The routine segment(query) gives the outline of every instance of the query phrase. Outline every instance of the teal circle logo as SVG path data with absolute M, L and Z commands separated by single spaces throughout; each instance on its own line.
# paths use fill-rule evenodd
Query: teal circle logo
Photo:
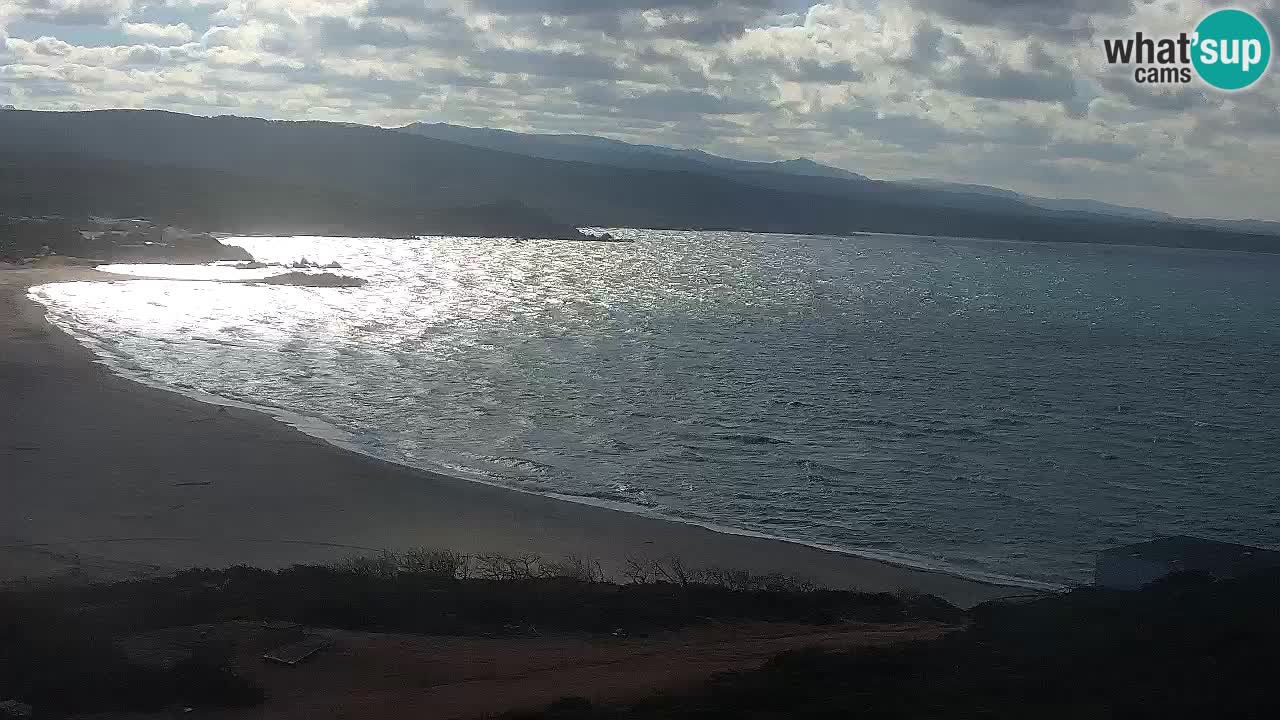
M 1202 79 L 1215 88 L 1227 91 L 1241 90 L 1257 82 L 1265 73 L 1271 57 L 1271 39 L 1266 26 L 1251 13 L 1237 9 L 1222 9 L 1209 14 L 1197 25 L 1193 39 L 1193 64 Z

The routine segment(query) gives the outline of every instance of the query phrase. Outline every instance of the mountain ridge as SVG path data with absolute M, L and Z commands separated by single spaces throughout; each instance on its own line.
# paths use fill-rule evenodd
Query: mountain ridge
M 759 183 L 760 178 L 744 178 L 741 173 L 773 172 L 790 175 L 882 184 L 899 188 L 915 188 L 964 196 L 976 196 L 1019 202 L 1038 208 L 1056 212 L 1096 214 L 1142 220 L 1173 221 L 1245 231 L 1280 235 L 1280 223 L 1250 219 L 1224 219 L 1183 217 L 1160 211 L 1085 198 L 1049 198 L 976 183 L 960 183 L 922 178 L 898 181 L 878 180 L 842 168 L 826 165 L 805 157 L 769 162 L 748 161 L 716 155 L 702 150 L 635 143 L 584 134 L 529 133 L 502 129 L 465 126 L 445 123 L 419 123 L 399 127 L 395 130 L 427 137 L 550 159 L 566 159 L 620 166 L 641 167 L 644 163 L 638 158 L 649 157 L 650 169 L 661 169 L 659 158 L 667 160 L 670 170 L 677 164 L 697 163 L 704 170 L 737 171 L 736 179 Z M 822 192 L 822 188 L 786 188 Z M 619 153 L 630 154 L 630 160 L 619 157 Z M 951 202 L 964 204 L 959 198 Z
M 845 235 L 862 232 L 1277 251 L 1280 241 L 1260 234 L 1174 223 L 1047 210 L 1010 198 L 978 198 L 871 180 L 805 175 L 739 164 L 731 172 L 683 159 L 685 170 L 611 166 L 577 160 L 555 160 L 356 124 L 220 116 L 212 118 L 143 109 L 82 112 L 0 112 L 0 151 L 75 155 L 101 162 L 129 163 L 132 170 L 122 175 L 138 186 L 131 196 L 128 187 L 112 188 L 113 196 L 144 212 L 157 189 L 135 167 L 148 166 L 227 174 L 295 188 L 284 193 L 334 193 L 352 208 L 347 218 L 336 218 L 338 227 L 376 227 L 385 213 L 411 221 L 453 208 L 476 207 L 511 197 L 541 216 L 570 227 L 639 227 Z M 243 203 L 266 222 L 266 210 L 252 198 L 227 192 L 223 185 L 232 181 L 221 175 L 207 181 L 232 204 L 218 209 L 223 218 L 237 218 L 235 203 Z M 183 202 L 199 208 L 203 200 L 165 195 L 166 212 Z M 45 191 L 57 192 L 45 176 Z M 786 166 L 813 169 L 808 162 Z

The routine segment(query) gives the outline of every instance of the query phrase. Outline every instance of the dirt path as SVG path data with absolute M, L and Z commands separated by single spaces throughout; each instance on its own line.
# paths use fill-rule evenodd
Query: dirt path
M 757 623 L 732 626 L 715 626 L 635 638 L 606 638 L 564 635 L 497 639 L 398 635 L 325 630 L 313 631 L 331 638 L 336 643 L 296 668 L 265 663 L 260 655 L 271 643 L 258 626 L 242 624 L 212 631 L 233 645 L 239 668 L 262 685 L 270 696 L 267 705 L 233 713 L 182 713 L 185 718 L 296 718 L 300 720 L 405 718 L 424 719 L 479 718 L 509 710 L 539 707 L 565 696 L 581 696 L 596 702 L 622 702 L 637 699 L 658 690 L 693 686 L 717 671 L 754 668 L 781 651 L 811 647 L 865 647 L 940 636 L 947 628 L 936 624 L 817 626 Z

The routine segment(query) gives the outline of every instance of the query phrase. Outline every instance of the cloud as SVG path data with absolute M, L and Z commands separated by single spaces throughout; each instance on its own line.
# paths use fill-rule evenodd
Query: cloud
M 126 36 L 140 40 L 161 43 L 179 44 L 192 41 L 195 35 L 190 27 L 184 23 L 170 24 L 166 25 L 155 23 L 139 23 L 125 22 L 121 24 L 121 29 Z
M 59 25 L 107 25 L 120 19 L 130 12 L 132 5 L 131 0 L 6 0 L 6 4 L 11 5 L 5 10 L 21 19 L 34 20 Z
M 776 4 L 771 0 L 476 0 L 474 6 L 504 14 L 546 14 L 566 16 L 602 13 L 618 13 L 632 11 L 667 10 L 707 11 L 727 7 L 768 8 Z
M 912 30 L 905 57 L 894 57 L 891 62 L 914 71 L 923 73 L 929 71 L 951 57 L 968 58 L 972 54 L 958 36 L 946 32 L 926 18 Z
M 678 39 L 700 44 L 709 44 L 741 36 L 756 21 L 769 15 L 779 3 L 772 0 L 474 0 L 473 7 L 513 17 L 534 17 L 549 16 L 568 19 L 572 27 L 616 37 L 649 37 Z
M 1002 27 L 1027 35 L 1043 36 L 1061 41 L 1086 41 L 1094 35 L 1093 17 L 1106 16 L 1127 17 L 1133 13 L 1135 0 L 911 0 L 913 5 L 931 14 L 967 25 Z
M 350 47 L 365 46 L 396 49 L 414 46 L 418 41 L 404 26 L 376 19 L 362 20 L 354 18 L 334 17 L 319 17 L 308 21 L 309 30 L 318 42 L 327 47 Z
M 505 73 L 522 73 L 573 80 L 598 80 L 619 78 L 622 74 L 621 69 L 609 58 L 585 53 L 524 49 L 493 48 L 476 53 L 468 58 L 467 62 L 469 66 L 477 69 Z
M 1060 141 L 1054 143 L 1048 148 L 1051 153 L 1064 158 L 1077 158 L 1094 160 L 1109 163 L 1125 163 L 1133 160 L 1141 153 L 1137 146 L 1127 143 L 1111 141 Z
M 1171 111 L 1183 111 L 1209 104 L 1209 99 L 1203 90 L 1171 87 L 1156 86 L 1138 83 L 1126 74 L 1122 76 L 1113 75 L 1099 78 L 1098 82 L 1107 90 L 1123 97 L 1133 105 L 1151 109 Z
M 452 22 L 455 16 L 450 8 L 437 6 L 423 0 L 370 0 L 363 13 L 364 17 L 396 19 L 407 19 L 425 23 L 444 22 Z
M 609 108 L 637 117 L 659 119 L 686 118 L 690 116 L 706 116 L 735 115 L 766 111 L 772 106 L 762 98 L 746 98 L 716 95 L 703 91 L 666 89 L 633 93 L 619 91 L 615 86 L 596 83 L 579 89 L 575 94 L 580 101 L 590 104 Z
M 1161 174 L 1177 168 L 1179 212 L 1279 214 L 1265 189 L 1280 184 L 1280 170 L 1257 159 L 1280 155 L 1280 85 L 1268 82 L 1246 93 L 1224 96 L 1197 86 L 1152 88 L 1106 65 L 1097 37 L 1122 37 L 1137 28 L 1174 33 L 1226 0 L 1133 1 L 1127 0 L 441 0 L 0 0 L 0 99 L 34 108 L 158 107 L 205 113 L 235 112 L 267 117 L 323 119 L 395 125 L 421 120 L 554 132 L 603 134 L 632 141 L 691 147 L 759 160 L 809 156 L 878 178 L 934 177 L 1009 187 L 1039 195 L 1086 196 L 1132 203 L 1160 202 Z M 1259 11 L 1277 20 L 1277 0 L 1266 0 Z

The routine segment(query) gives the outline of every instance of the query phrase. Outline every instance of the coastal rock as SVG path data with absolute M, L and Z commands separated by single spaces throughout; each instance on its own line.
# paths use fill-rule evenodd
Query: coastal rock
M 51 254 L 84 257 L 98 257 L 94 254 L 94 246 L 79 230 L 75 222 L 61 217 L 10 217 L 0 216 L 0 256 L 11 257 L 16 259 L 36 257 Z
M 361 287 L 368 283 L 365 279 L 328 273 L 311 274 L 300 272 L 291 272 L 259 280 L 254 282 L 261 284 L 298 286 L 303 287 L 318 287 L 341 288 Z
M 597 235 L 588 234 L 578 240 L 585 242 L 598 242 L 621 243 L 633 243 L 634 240 L 623 238 L 618 238 L 607 232 Z
M 207 233 L 195 233 L 174 227 L 158 228 L 154 226 L 146 229 L 137 229 L 121 234 L 117 232 L 103 234 L 113 243 L 111 257 L 112 262 L 187 264 L 203 264 L 212 262 L 229 261 L 253 262 L 254 258 L 241 247 L 223 244 L 215 237 Z
M 324 264 L 310 260 L 304 256 L 299 260 L 289 264 L 286 266 L 295 269 L 342 269 L 342 267 L 338 262 L 334 261 Z

